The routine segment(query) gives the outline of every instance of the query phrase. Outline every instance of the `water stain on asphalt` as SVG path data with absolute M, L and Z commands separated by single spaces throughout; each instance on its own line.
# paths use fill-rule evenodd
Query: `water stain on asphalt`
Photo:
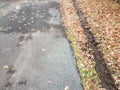
M 13 86 L 12 85 L 12 83 L 11 82 L 7 82 L 5 85 L 5 87 Z
M 22 80 L 24 81 L 19 81 L 18 84 L 21 85 L 26 85 L 27 84 L 27 80 Z
M 42 5 L 34 5 L 26 3 L 26 4 L 16 6 L 16 9 L 9 13 L 3 17 L 1 19 L 2 22 L 0 22 L 0 26 L 4 27 L 3 28 L 2 32 L 1 30 L 0 32 L 7 33 L 5 34 L 15 32 L 26 34 L 25 33 L 33 32 L 35 30 L 40 30 L 42 31 L 51 29 L 49 28 L 55 26 L 48 23 L 44 23 L 49 20 L 54 16 L 51 16 L 50 12 L 49 14 L 49 10 L 50 8 L 54 8 L 59 12 L 58 10 L 59 4 L 55 2 L 49 2 L 51 3 L 46 3 Z M 58 17 L 56 13 L 56 16 L 53 17 L 56 19 Z M 56 25 L 60 27 L 62 26 L 58 25 Z
M 1 12 L 0 17 L 0 44 L 1 42 L 0 49 L 0 50 L 5 53 L 1 54 L 0 52 L 0 65 L 11 65 L 15 68 L 8 71 L 6 72 L 0 69 L 0 78 L 0 89 L 5 88 L 2 90 L 64 90 L 65 86 L 69 86 L 69 90 L 82 90 L 82 88 L 80 78 L 78 73 L 77 70 L 74 56 L 69 43 L 65 35 L 64 28 L 61 21 L 60 8 L 59 2 L 56 0 L 30 0 L 26 2 L 23 0 L 17 3 L 11 4 L 13 9 L 12 9 L 3 15 Z M 10 49 L 5 51 L 6 48 L 10 48 Z M 6 8 L 8 9 L 7 5 Z

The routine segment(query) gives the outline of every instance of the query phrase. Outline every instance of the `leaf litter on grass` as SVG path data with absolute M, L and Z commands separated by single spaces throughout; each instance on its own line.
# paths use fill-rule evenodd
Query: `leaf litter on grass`
M 77 12 L 74 7 L 72 1 L 73 0 L 60 0 L 62 16 L 62 19 L 67 30 L 66 31 L 69 41 L 70 41 L 73 48 L 75 57 L 77 61 L 78 69 L 80 73 L 80 77 L 81 77 L 84 90 L 103 90 L 103 87 L 102 89 L 99 83 L 101 81 L 99 80 L 98 75 L 94 67 L 95 67 L 95 63 L 92 60 L 93 57 L 89 52 L 88 48 L 86 47 L 87 45 L 87 41 L 82 28 L 80 25 L 79 20 L 79 18 L 76 13 Z
M 119 90 L 120 88 L 120 5 L 112 0 L 82 0 L 78 0 L 76 1 L 80 3 L 79 4 L 80 8 L 82 9 L 86 17 L 88 22 L 91 29 L 90 29 L 92 33 L 93 33 L 95 38 L 99 44 L 98 46 L 103 53 L 104 54 L 104 58 L 105 62 L 110 69 L 111 71 L 112 77 L 114 78 L 115 82 L 115 83 L 118 87 Z

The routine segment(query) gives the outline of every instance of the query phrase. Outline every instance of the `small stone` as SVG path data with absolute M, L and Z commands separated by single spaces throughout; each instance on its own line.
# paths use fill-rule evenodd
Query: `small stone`
M 42 51 L 44 52 L 45 50 L 43 47 Z
M 31 21 L 31 23 L 34 23 L 34 21 Z
M 65 86 L 64 90 L 69 90 L 69 86 Z
M 36 18 L 37 17 L 40 15 L 36 14 Z
M 35 31 L 35 29 L 31 29 L 31 31 Z
M 29 25 L 30 25 L 30 23 L 26 23 Z
M 8 29 L 12 29 L 12 27 L 8 27 Z
M 19 27 L 20 31 L 22 28 L 23 27 Z
M 2 67 L 4 68 L 2 69 L 9 69 L 11 67 L 7 65 L 6 65 Z
M 27 26 L 27 24 L 24 24 L 24 26 Z
M 10 33 L 10 35 L 13 35 L 13 33 Z
M 48 81 L 49 84 L 54 82 L 51 80 Z

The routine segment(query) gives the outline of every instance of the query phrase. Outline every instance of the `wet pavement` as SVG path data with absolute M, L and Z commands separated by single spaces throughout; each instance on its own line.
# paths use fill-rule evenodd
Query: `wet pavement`
M 58 0 L 0 0 L 0 90 L 83 90 L 81 84 L 80 78 L 78 73 L 77 71 L 75 59 L 73 55 L 73 52 L 67 39 L 65 35 L 64 28 L 61 21 L 60 16 L 60 6 Z

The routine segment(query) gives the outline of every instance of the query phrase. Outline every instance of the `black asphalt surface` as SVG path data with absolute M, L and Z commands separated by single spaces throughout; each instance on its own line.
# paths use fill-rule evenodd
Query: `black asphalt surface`
M 0 0 L 0 90 L 83 90 L 82 87 L 79 75 L 77 71 L 75 57 L 74 59 L 73 52 L 67 39 L 65 35 L 64 28 L 61 21 L 60 8 L 60 6 L 58 0 Z

